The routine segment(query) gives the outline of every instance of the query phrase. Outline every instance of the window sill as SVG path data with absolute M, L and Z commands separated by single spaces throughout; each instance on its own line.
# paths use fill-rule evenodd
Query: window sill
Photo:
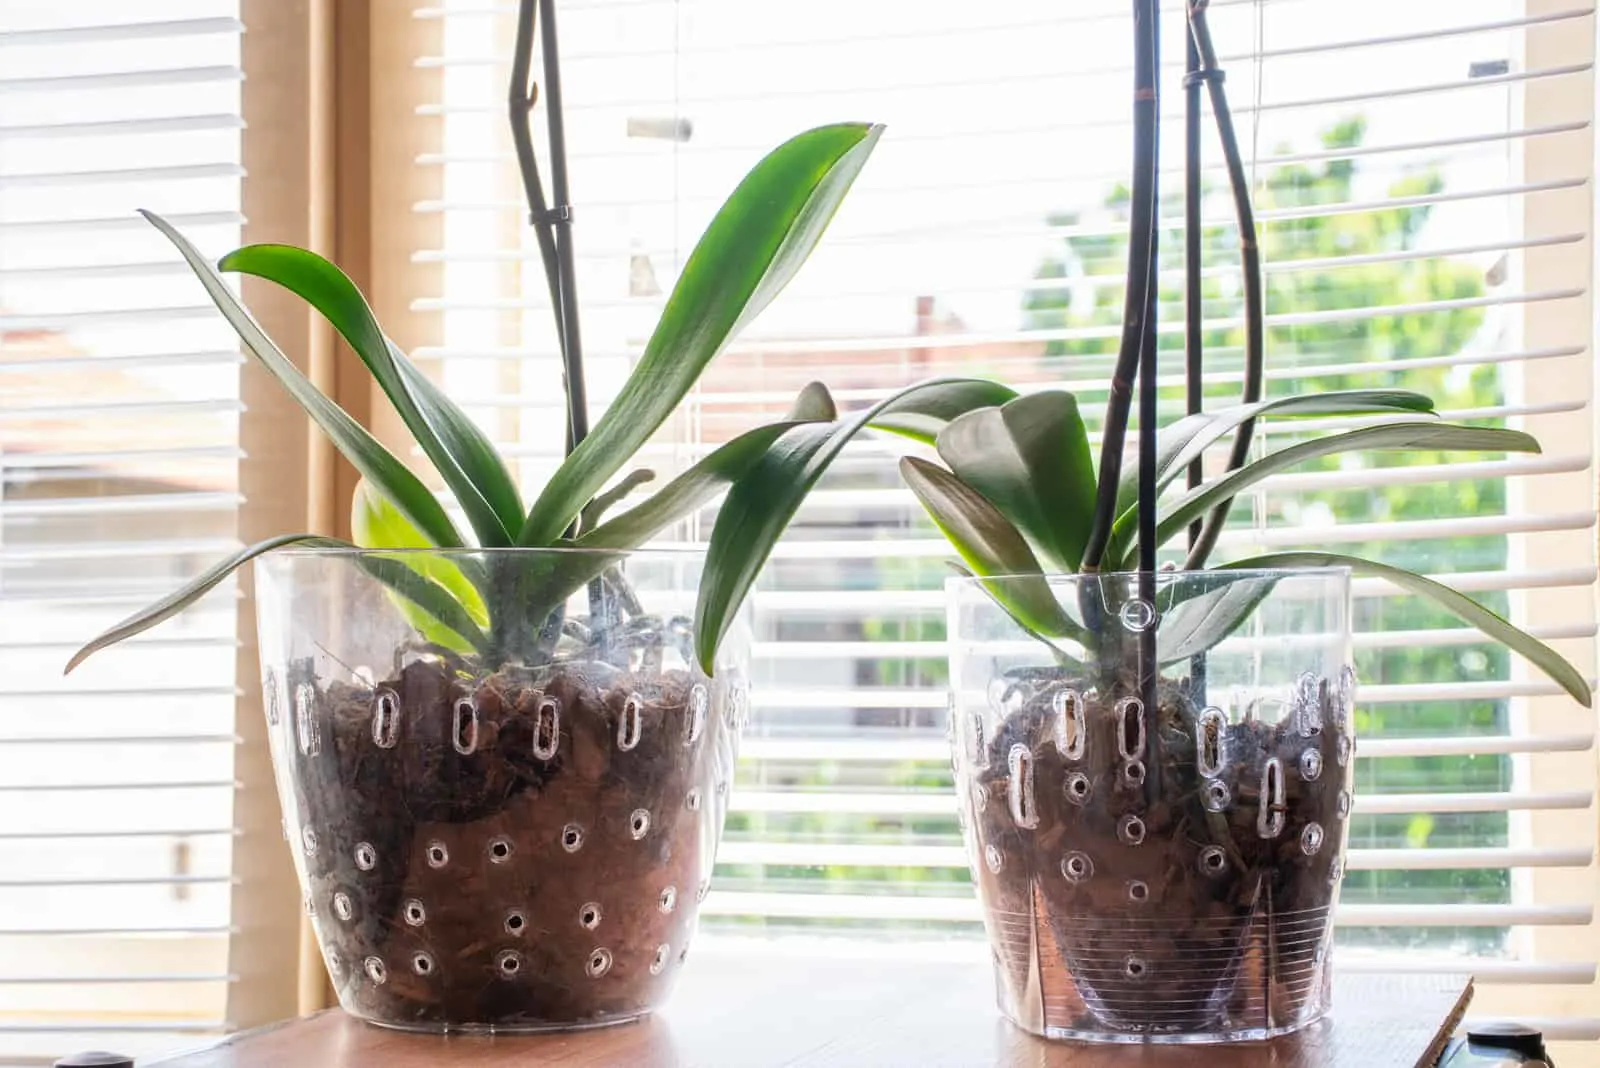
M 995 1008 L 989 964 L 948 950 L 902 956 L 891 943 L 874 952 L 859 942 L 849 959 L 779 945 L 753 952 L 754 942 L 719 943 L 709 940 L 688 969 L 680 989 L 663 1013 L 642 1022 L 599 1030 L 524 1037 L 428 1036 L 393 1032 L 362 1024 L 336 1010 L 235 1036 L 210 1049 L 157 1063 L 150 1068 L 272 1068 L 294 1063 L 339 1068 L 507 1068 L 534 1063 L 558 1063 L 569 1068 L 852 1068 L 981 1068 L 988 1065 L 1036 1068 L 1192 1068 L 1220 1064 L 1216 1047 L 1092 1047 L 1039 1041 L 1004 1022 Z M 1352 976 L 1336 988 L 1343 1007 L 1337 1026 L 1319 1025 L 1296 1037 L 1227 1051 L 1229 1068 L 1382 1068 L 1420 1063 L 1402 1049 L 1422 1050 L 1464 985 L 1460 978 Z

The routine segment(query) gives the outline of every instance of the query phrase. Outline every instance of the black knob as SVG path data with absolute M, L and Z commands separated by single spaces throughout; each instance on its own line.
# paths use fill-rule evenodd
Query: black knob
M 89 1051 L 72 1055 L 55 1062 L 55 1068 L 134 1068 L 134 1061 L 126 1055 L 103 1051 Z
M 1524 1025 L 1508 1022 L 1490 1022 L 1473 1026 L 1468 1032 L 1469 1043 L 1475 1046 L 1511 1051 L 1531 1060 L 1541 1060 L 1547 1058 L 1542 1033 L 1538 1030 Z

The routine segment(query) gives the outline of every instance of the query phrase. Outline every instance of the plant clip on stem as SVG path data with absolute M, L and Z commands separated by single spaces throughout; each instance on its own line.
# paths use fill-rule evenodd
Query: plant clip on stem
M 508 100 L 508 115 L 531 224 L 535 230 L 551 299 L 566 386 L 567 404 L 566 448 L 569 453 L 588 433 L 587 399 L 576 288 L 572 230 L 573 216 L 568 179 L 558 40 L 554 0 L 520 0 Z M 532 117 L 540 92 L 532 77 L 533 44 L 536 34 L 542 46 L 545 108 L 549 133 L 553 204 L 546 198 L 532 135 Z

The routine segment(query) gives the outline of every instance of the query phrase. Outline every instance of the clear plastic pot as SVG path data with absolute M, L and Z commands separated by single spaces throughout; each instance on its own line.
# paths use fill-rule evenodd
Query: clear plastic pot
M 1045 1037 L 1110 1042 L 1198 1042 L 1261 1039 L 1303 1028 L 1329 1011 L 1331 937 L 1350 814 L 1354 746 L 1348 570 L 1159 573 L 1152 602 L 1130 574 L 1050 578 L 1049 590 L 1070 616 L 1072 636 L 1048 645 L 1017 623 L 976 579 L 949 582 L 953 751 L 964 835 L 994 955 L 1000 1008 L 1017 1025 Z M 990 581 L 1002 598 L 1027 597 L 1026 579 Z
M 373 552 L 291 549 L 256 562 L 261 667 L 279 793 L 308 911 L 344 1009 L 376 1024 L 418 1030 L 522 1031 L 595 1026 L 636 1018 L 664 1002 L 687 955 L 722 829 L 747 702 L 748 627 L 737 621 L 708 679 L 693 663 L 690 619 L 701 562 L 699 553 L 598 554 L 539 550 Z M 422 600 L 448 597 L 484 632 L 469 643 L 393 589 L 423 580 Z

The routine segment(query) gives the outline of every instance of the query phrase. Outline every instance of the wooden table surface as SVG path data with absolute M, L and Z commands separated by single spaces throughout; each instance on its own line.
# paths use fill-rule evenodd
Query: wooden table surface
M 160 1062 L 158 1068 L 501 1068 L 542 1064 L 570 1068 L 965 1068 L 1349 1068 L 1412 1068 L 1453 1005 L 1464 1008 L 1471 986 L 1464 978 L 1351 976 L 1336 983 L 1337 1021 L 1276 1042 L 1229 1047 L 1088 1046 L 1040 1041 L 1007 1024 L 994 1007 L 994 988 L 987 964 L 892 960 L 893 946 L 884 946 L 882 958 L 843 960 L 801 956 L 704 954 L 687 969 L 682 986 L 663 1013 L 640 1022 L 585 1032 L 493 1037 L 416 1035 L 383 1030 L 332 1011 L 235 1036 L 211 1049 Z

